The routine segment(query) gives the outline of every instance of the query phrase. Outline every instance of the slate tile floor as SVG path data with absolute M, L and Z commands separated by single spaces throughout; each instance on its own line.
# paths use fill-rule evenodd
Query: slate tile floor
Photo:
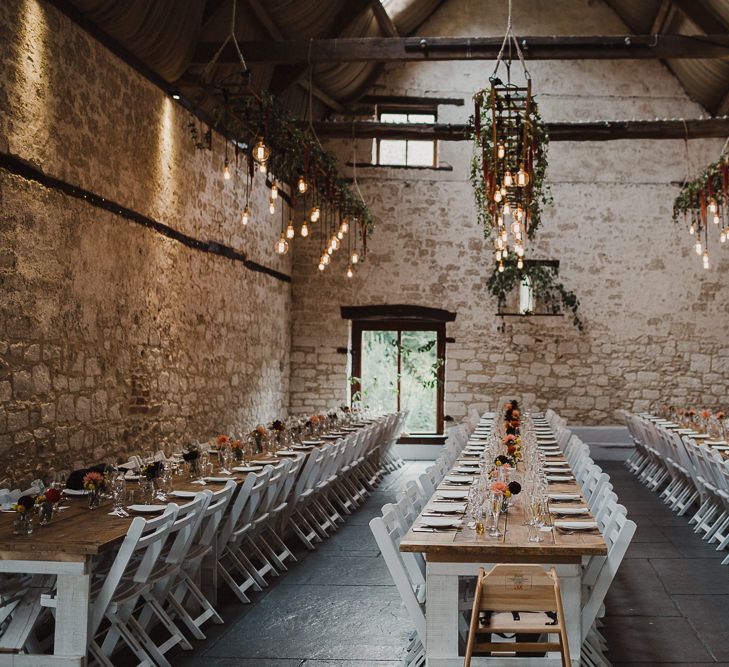
M 256 598 L 254 605 L 242 606 L 226 596 L 221 606 L 226 625 L 211 628 L 206 641 L 196 643 L 192 652 L 178 652 L 171 658 L 174 665 L 182 667 L 385 667 L 398 665 L 412 628 L 369 530 L 368 522 L 411 479 L 415 478 L 428 464 L 415 462 L 388 476 L 365 505 L 327 542 L 313 552 L 300 553 L 300 562 Z M 607 598 L 603 632 L 608 641 L 610 661 L 616 665 L 729 665 L 729 568 L 720 565 L 723 556 L 701 541 L 688 527 L 686 518 L 675 517 L 655 495 L 636 482 L 620 462 L 606 461 L 601 464 L 610 475 L 619 497 L 639 528 Z

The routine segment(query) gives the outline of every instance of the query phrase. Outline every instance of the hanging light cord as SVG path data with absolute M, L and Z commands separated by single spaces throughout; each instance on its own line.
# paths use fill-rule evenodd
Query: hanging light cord
M 352 152 L 353 174 L 353 183 L 360 198 L 364 205 L 364 198 L 358 183 L 357 178 L 357 141 L 355 135 L 355 121 L 353 118 L 352 125 Z
M 249 71 L 235 35 L 236 17 L 236 8 L 237 0 L 233 0 L 231 16 L 230 30 L 226 38 L 223 42 L 210 61 L 205 67 L 201 76 L 202 81 L 207 80 L 208 75 L 216 64 L 219 58 L 227 44 L 232 41 L 242 68 L 244 72 Z

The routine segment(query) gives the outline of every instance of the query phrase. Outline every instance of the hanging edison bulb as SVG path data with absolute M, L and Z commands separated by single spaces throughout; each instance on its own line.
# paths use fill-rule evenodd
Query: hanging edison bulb
M 349 230 L 349 225 L 348 220 L 345 218 L 341 221 L 340 230 L 344 234 L 346 234 Z
M 304 194 L 308 189 L 308 185 L 306 181 L 303 176 L 299 176 L 297 183 L 297 187 L 298 191 L 300 194 Z
M 500 214 L 497 219 L 497 224 L 499 228 L 502 228 L 504 225 L 504 221 L 502 216 Z
M 517 186 L 524 187 L 528 184 L 529 180 L 529 176 L 524 168 L 524 164 L 522 163 L 517 174 Z
M 708 208 L 709 212 L 713 214 L 717 213 L 718 209 L 718 205 L 716 200 L 712 198 L 709 202 Z
M 281 255 L 285 254 L 288 250 L 288 243 L 286 240 L 284 232 L 282 230 L 280 237 L 276 243 L 274 247 L 276 252 Z
M 499 250 L 497 250 L 495 254 L 495 261 L 498 262 L 501 260 L 501 251 Z
M 360 258 L 359 253 L 355 250 L 354 250 L 351 255 L 351 262 L 352 264 L 356 264 L 358 263 Z
M 293 239 L 295 236 L 295 230 L 293 224 L 293 220 L 289 219 L 288 225 L 286 231 L 286 238 L 289 239 Z
M 303 238 L 308 237 L 309 233 L 309 229 L 306 221 L 305 219 L 302 225 L 300 233 Z
M 331 256 L 332 255 L 334 250 L 330 243 L 329 244 L 326 251 L 329 256 Z
M 505 147 L 503 143 L 499 143 L 497 147 L 497 155 L 499 159 L 503 159 L 505 155 Z
M 330 242 L 330 246 L 331 246 L 333 250 L 337 250 L 339 248 L 340 244 L 338 237 L 335 235 L 333 235 Z
M 311 208 L 310 220 L 312 223 L 316 223 L 319 219 L 321 214 L 319 206 L 315 206 Z
M 504 271 L 504 267 L 503 262 L 499 262 L 498 269 L 499 273 L 503 273 Z
M 501 194 L 503 199 L 504 196 L 505 197 L 507 193 L 506 188 L 502 185 L 499 191 Z
M 520 244 L 516 246 L 516 253 L 520 258 L 524 256 L 524 249 L 522 245 Z
M 275 180 L 274 180 L 271 186 L 270 193 L 270 199 L 272 200 L 276 200 L 278 196 L 278 186 Z
M 344 237 L 344 234 L 340 228 L 337 233 L 337 239 L 341 241 Z
M 507 258 L 508 256 L 508 250 L 505 246 L 502 251 L 502 256 L 503 258 Z
M 705 269 L 709 269 L 709 260 L 708 251 L 704 250 L 702 258 L 703 268 Z
M 323 257 L 322 259 L 320 259 L 318 266 L 319 271 L 324 271 L 326 267 L 326 266 L 323 261 Z
M 519 257 L 517 263 L 517 267 L 518 269 L 522 269 L 524 265 L 523 260 L 521 257 Z
M 264 165 L 268 160 L 270 155 L 270 151 L 269 147 L 265 143 L 263 137 L 259 137 L 253 148 L 253 152 L 252 155 L 254 160 L 258 163 Z
M 496 245 L 499 250 L 499 251 L 504 247 L 504 243 L 501 237 L 502 236 L 498 236 L 496 240 Z
M 718 226 L 720 223 L 720 217 L 717 212 L 716 214 L 715 212 L 713 219 L 714 224 Z
M 243 210 L 241 217 L 241 221 L 244 226 L 248 225 L 251 216 L 250 211 L 248 206 L 246 205 Z
M 226 157 L 224 163 L 223 176 L 224 180 L 230 180 L 231 178 L 231 174 L 229 165 L 229 161 Z
M 501 233 L 501 238 L 504 243 L 506 243 L 508 240 L 508 231 L 505 229 L 503 229 Z
M 702 251 L 702 245 L 699 239 L 697 241 L 694 248 L 695 248 L 695 250 L 696 254 L 701 255 Z
M 494 194 L 494 201 L 497 203 L 501 202 L 503 198 L 501 193 L 500 190 L 496 190 Z
M 322 255 L 322 262 L 326 265 L 328 265 L 329 264 L 331 260 L 330 253 L 326 252 Z
M 352 278 L 353 276 L 353 270 L 351 264 L 349 264 L 346 272 L 346 276 L 349 278 Z
M 269 200 L 269 210 L 270 214 L 274 214 L 276 212 L 275 205 L 275 200 L 271 198 Z
M 720 234 L 720 241 L 721 243 L 725 243 L 727 239 L 727 229 L 723 229 Z
M 513 183 L 513 178 L 510 170 L 507 169 L 504 174 L 503 179 L 503 183 L 504 187 L 511 187 Z
M 517 221 L 521 221 L 524 217 L 524 210 L 520 207 L 522 206 L 518 206 L 515 212 L 514 216 Z
M 695 234 L 695 225 L 696 224 L 692 223 L 689 229 L 690 236 Z
M 510 204 L 507 199 L 504 205 L 503 210 L 503 215 L 506 216 L 511 214 L 511 208 Z

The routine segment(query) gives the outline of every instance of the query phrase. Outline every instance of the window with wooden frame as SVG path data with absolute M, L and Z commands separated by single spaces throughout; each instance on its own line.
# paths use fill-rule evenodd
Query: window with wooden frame
M 395 139 L 382 139 L 378 138 L 373 141 L 373 164 L 387 166 L 429 167 L 434 168 L 438 166 L 437 140 Z M 437 119 L 437 107 L 394 107 L 390 108 L 377 106 L 377 117 L 380 122 L 393 123 L 412 123 L 434 124 Z
M 383 412 L 405 410 L 409 413 L 403 430 L 413 438 L 443 434 L 444 402 L 444 374 L 446 331 L 446 322 L 454 319 L 455 315 L 446 311 L 410 306 L 367 306 L 354 308 L 342 308 L 343 316 L 352 320 L 352 359 L 351 396 L 353 402 L 360 400 L 374 409 Z

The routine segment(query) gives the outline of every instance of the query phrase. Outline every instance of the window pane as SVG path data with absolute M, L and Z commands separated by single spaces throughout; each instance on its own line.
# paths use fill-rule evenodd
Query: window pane
M 393 412 L 397 410 L 397 331 L 362 331 L 361 373 L 362 402 L 376 410 L 386 412 Z
M 430 141 L 420 141 L 408 140 L 407 153 L 407 164 L 411 166 L 433 166 L 434 162 L 434 142 Z
M 435 115 L 433 114 L 412 113 L 407 116 L 410 123 L 435 123 Z
M 437 331 L 403 331 L 401 335 L 401 409 L 410 411 L 404 429 L 410 433 L 436 433 L 437 388 L 437 373 L 438 369 L 437 350 Z
M 406 165 L 406 140 L 380 140 L 380 164 L 387 165 Z
M 399 123 L 404 123 L 408 122 L 408 115 L 403 113 L 380 113 L 380 122 Z

